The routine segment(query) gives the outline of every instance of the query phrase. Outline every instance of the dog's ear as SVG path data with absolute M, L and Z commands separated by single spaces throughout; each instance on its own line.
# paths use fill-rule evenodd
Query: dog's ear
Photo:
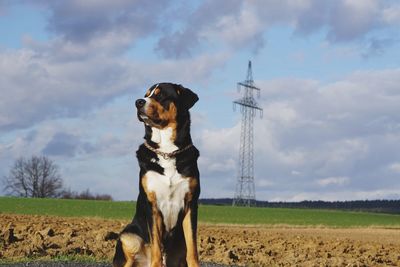
M 183 85 L 178 85 L 177 90 L 177 92 L 179 96 L 179 98 L 183 106 L 188 110 L 199 100 L 198 96 L 194 92 L 189 89 L 182 86 Z

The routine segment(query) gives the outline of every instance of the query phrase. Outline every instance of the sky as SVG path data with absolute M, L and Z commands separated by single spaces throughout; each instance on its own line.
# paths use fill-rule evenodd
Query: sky
M 138 193 L 138 166 L 134 151 L 143 142 L 144 126 L 137 120 L 134 102 L 153 84 L 167 81 L 181 84 L 196 92 L 201 100 L 191 109 L 193 144 L 200 150 L 201 198 L 233 197 L 237 178 L 241 113 L 233 111 L 231 102 L 240 98 L 236 84 L 246 78 L 248 60 L 252 61 L 254 82 L 262 91 L 257 103 L 264 109 L 264 116 L 254 118 L 254 143 L 256 199 L 270 201 L 400 199 L 400 2 L 393 0 L 262 0 L 188 1 L 168 0 L 158 1 L 136 0 L 58 0 L 14 1 L 0 0 L 0 177 L 6 176 L 17 158 L 44 154 L 57 164 L 65 186 L 71 190 L 110 194 L 117 200 L 135 200 Z

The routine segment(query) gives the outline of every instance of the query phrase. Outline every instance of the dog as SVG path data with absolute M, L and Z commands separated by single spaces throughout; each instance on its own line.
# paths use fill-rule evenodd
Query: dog
M 140 145 L 136 153 L 140 168 L 139 181 L 139 193 L 136 205 L 136 212 L 131 223 L 126 226 L 120 234 L 116 246 L 113 262 L 113 266 L 124 266 L 179 267 L 184 266 L 195 267 L 199 266 L 197 247 L 197 230 L 198 200 L 200 193 L 200 180 L 197 162 L 200 153 L 192 143 L 190 132 L 191 123 L 189 110 L 198 100 L 197 94 L 181 85 L 170 83 L 160 83 L 152 86 L 148 89 L 143 99 L 139 99 L 135 102 L 138 120 L 144 123 L 145 130 L 144 143 Z

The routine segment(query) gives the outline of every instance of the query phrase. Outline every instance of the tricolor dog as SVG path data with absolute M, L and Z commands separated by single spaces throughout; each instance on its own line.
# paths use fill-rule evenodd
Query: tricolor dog
M 191 124 L 189 110 L 198 100 L 198 96 L 190 90 L 180 85 L 169 83 L 159 83 L 151 87 L 146 93 L 144 98 L 136 100 L 137 115 L 139 120 L 144 123 L 145 131 L 144 142 L 136 152 L 140 168 L 139 183 L 139 193 L 136 206 L 136 212 L 132 222 L 123 229 L 117 242 L 115 255 L 113 261 L 114 266 L 145 266 L 158 267 L 165 266 L 170 267 L 179 266 L 199 266 L 196 240 L 197 232 L 197 221 L 198 199 L 200 192 L 199 173 L 197 163 L 199 152 L 192 143 L 190 128 Z

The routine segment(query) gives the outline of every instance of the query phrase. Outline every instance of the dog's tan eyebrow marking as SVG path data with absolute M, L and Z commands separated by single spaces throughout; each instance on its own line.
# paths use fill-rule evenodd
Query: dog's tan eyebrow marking
M 149 97 L 151 97 L 154 93 L 156 89 L 158 89 L 159 84 L 157 84 L 148 96 Z

